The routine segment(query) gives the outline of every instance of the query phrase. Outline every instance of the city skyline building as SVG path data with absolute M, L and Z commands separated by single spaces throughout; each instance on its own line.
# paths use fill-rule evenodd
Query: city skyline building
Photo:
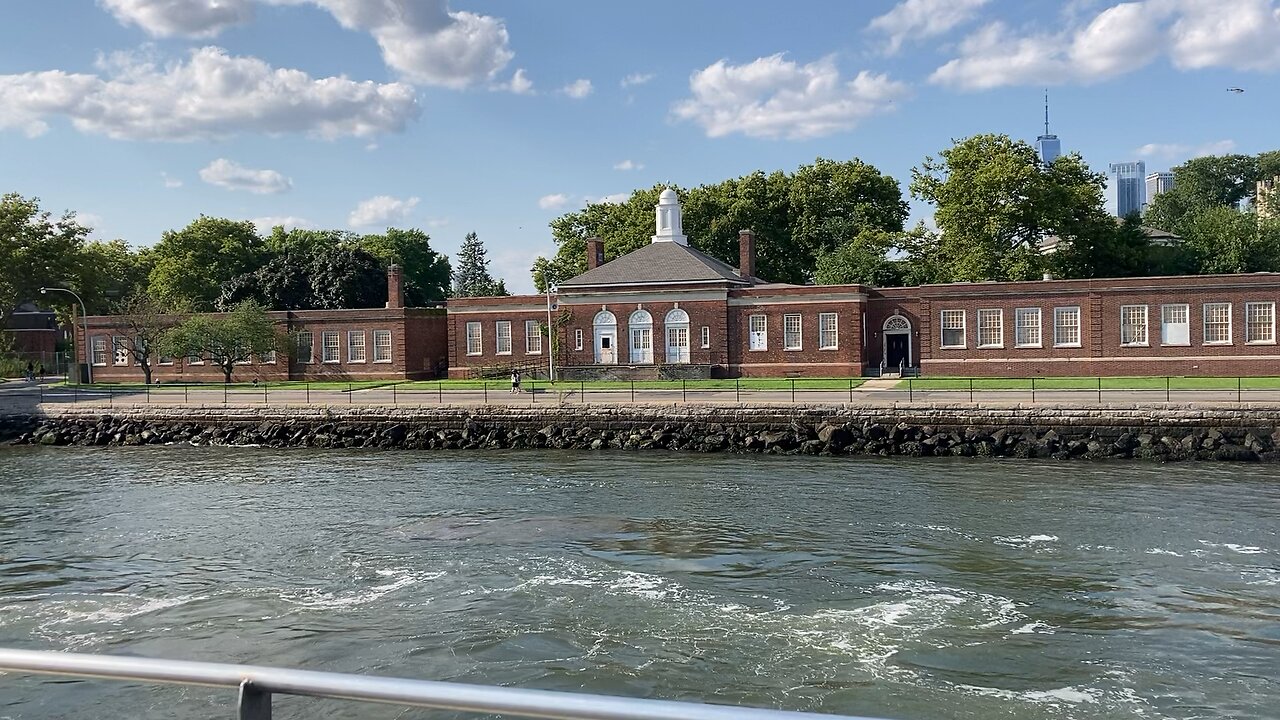
M 1146 177 L 1146 197 L 1143 205 L 1144 209 L 1148 205 L 1153 202 L 1156 196 L 1173 188 L 1175 183 L 1173 173 L 1168 171 L 1158 171 L 1150 173 Z
M 1141 161 L 1113 163 L 1109 165 L 1110 173 L 1116 177 L 1116 216 L 1122 217 L 1141 212 L 1145 204 L 1145 190 L 1146 168 L 1145 161 Z
M 1046 88 L 1045 94 L 1044 115 L 1044 133 L 1036 138 L 1035 148 L 1043 164 L 1050 164 L 1061 155 L 1061 144 L 1058 136 L 1049 132 L 1049 109 L 1048 92 Z

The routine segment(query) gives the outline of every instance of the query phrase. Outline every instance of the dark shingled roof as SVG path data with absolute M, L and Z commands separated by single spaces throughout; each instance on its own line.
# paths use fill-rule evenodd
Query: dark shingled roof
M 653 242 L 647 245 L 559 284 L 561 288 L 588 286 L 636 284 L 659 284 L 675 282 L 725 282 L 746 285 L 754 284 L 758 279 L 741 277 L 736 269 L 691 247 L 672 242 Z

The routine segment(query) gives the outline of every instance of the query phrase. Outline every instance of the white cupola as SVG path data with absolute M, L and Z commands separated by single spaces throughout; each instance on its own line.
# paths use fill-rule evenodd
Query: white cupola
M 681 209 L 677 195 L 673 189 L 667 188 L 660 193 L 659 201 L 655 209 L 656 225 L 656 234 L 651 238 L 652 242 L 674 242 L 681 245 L 688 245 L 688 241 L 682 229 Z

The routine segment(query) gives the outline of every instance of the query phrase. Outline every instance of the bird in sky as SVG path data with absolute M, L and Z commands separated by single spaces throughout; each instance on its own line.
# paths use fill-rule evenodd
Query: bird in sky
M 1238 87 L 1231 87 L 1227 88 L 1227 92 L 1239 93 L 1243 93 L 1245 89 Z

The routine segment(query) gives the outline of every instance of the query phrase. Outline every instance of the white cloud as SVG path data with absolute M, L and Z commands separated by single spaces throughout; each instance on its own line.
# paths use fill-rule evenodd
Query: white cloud
M 288 191 L 292 186 L 291 180 L 277 171 L 264 169 L 258 170 L 247 168 L 233 161 L 220 157 L 199 171 L 199 177 L 206 183 L 230 190 L 243 190 L 256 194 L 274 194 Z
M 153 37 L 212 37 L 228 27 L 248 22 L 253 17 L 252 0 L 98 0 L 121 24 L 136 25 Z
M 0 76 L 0 129 L 18 128 L 33 136 L 45 132 L 49 116 L 66 116 L 82 132 L 122 139 L 181 140 L 217 138 L 248 132 L 273 134 L 303 133 L 326 138 L 400 131 L 421 112 L 412 87 L 399 83 L 354 82 L 343 77 L 314 78 L 299 70 L 273 68 L 258 58 L 230 56 L 221 48 L 207 47 L 192 51 L 189 60 L 162 67 L 137 54 L 119 53 L 101 59 L 99 65 L 105 75 L 73 74 L 57 70 Z
M 587 196 L 583 198 L 583 206 L 591 204 L 622 204 L 627 202 L 631 198 L 632 192 L 621 192 L 597 197 Z
M 888 36 L 887 54 L 896 54 L 906 41 L 919 41 L 941 35 L 972 18 L 990 0 L 904 0 L 888 12 L 873 19 L 868 26 L 869 30 L 881 32 Z
M 582 99 L 590 95 L 593 91 L 593 87 L 591 81 L 587 79 L 579 79 L 563 87 L 560 91 L 571 98 L 576 99 Z
M 1235 149 L 1236 145 L 1235 141 L 1227 139 L 1195 145 L 1176 143 L 1151 143 L 1145 144 L 1135 149 L 1134 153 L 1140 157 L 1169 160 L 1180 160 L 1213 155 L 1229 154 Z
M 166 172 L 161 172 L 160 174 L 165 188 L 170 189 L 180 188 L 184 184 L 182 180 L 169 176 Z
M 626 171 L 635 170 L 640 170 L 644 168 L 643 164 L 628 159 L 617 163 L 612 167 L 616 170 Z
M 419 204 L 421 198 L 413 197 L 402 199 L 384 195 L 370 198 L 360 202 L 350 214 L 348 220 L 349 225 L 353 227 L 362 227 L 378 225 L 393 225 L 407 220 L 415 207 Z
M 564 207 L 569 201 L 569 195 L 562 193 L 556 193 L 542 196 L 538 200 L 538 206 L 542 209 L 558 209 Z
M 690 86 L 693 97 L 674 104 L 673 113 L 677 119 L 692 121 L 703 127 L 708 136 L 716 138 L 736 132 L 753 137 L 799 139 L 819 137 L 854 128 L 861 119 L 886 110 L 893 101 L 907 95 L 906 86 L 887 77 L 863 71 L 850 80 L 844 81 L 830 56 L 802 66 L 777 54 L 734 67 L 721 60 L 691 75 Z
M 491 89 L 508 91 L 515 94 L 524 95 L 532 95 L 536 94 L 533 83 L 527 76 L 524 68 L 519 68 L 514 73 L 510 81 L 493 85 Z
M 292 216 L 269 216 L 255 218 L 251 220 L 260 234 L 269 234 L 275 226 L 283 226 L 286 230 L 297 229 L 313 229 L 316 227 L 314 223 L 304 218 Z
M 652 73 L 633 73 L 626 76 L 621 80 L 620 85 L 623 88 L 645 84 L 654 79 L 656 75 Z
M 1086 22 L 1053 32 L 1022 32 L 999 22 L 988 24 L 961 42 L 958 56 L 933 71 L 931 82 L 966 90 L 980 90 L 1006 86 L 1096 82 L 1141 69 L 1166 53 L 1176 68 L 1187 69 L 1218 67 L 1246 70 L 1273 70 L 1280 61 L 1280 9 L 1273 0 L 1144 0 L 1115 4 L 1096 13 Z

